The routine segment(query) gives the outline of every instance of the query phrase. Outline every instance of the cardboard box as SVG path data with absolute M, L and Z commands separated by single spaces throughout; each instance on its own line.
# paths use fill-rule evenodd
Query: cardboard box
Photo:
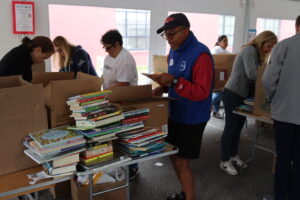
M 264 87 L 262 83 L 262 76 L 264 72 L 265 68 L 265 66 L 260 66 L 257 71 L 256 81 L 255 88 L 255 93 L 254 108 L 253 113 L 255 113 L 255 114 L 269 118 L 270 118 L 270 114 L 271 108 L 270 104 L 267 99 L 265 95 Z
M 220 89 L 220 90 L 223 89 L 229 77 L 228 76 L 228 69 L 222 68 L 215 68 L 214 73 L 214 88 L 215 90 Z
M 48 112 L 48 117 L 50 120 L 49 126 L 52 128 L 63 125 L 68 124 L 74 123 L 73 119 L 69 117 L 70 111 L 68 106 L 66 102 L 69 97 L 78 95 L 86 93 L 100 91 L 103 82 L 102 78 L 78 72 L 76 78 L 74 72 L 34 72 L 33 75 L 32 83 L 36 84 L 39 83 L 43 83 L 44 88 L 43 91 Z
M 228 70 L 229 76 L 232 70 L 233 64 L 236 57 L 236 54 L 215 54 L 213 55 L 212 55 L 214 60 L 214 64 L 215 68 L 224 68 L 228 69 Z
M 6 174 L 32 167 L 38 165 L 23 153 L 24 149 L 22 142 L 26 135 L 32 132 L 40 131 L 48 128 L 44 100 L 42 95 L 43 87 L 41 84 L 33 85 L 25 81 L 19 76 L 0 77 L 0 155 L 1 159 L 0 170 L 0 175 Z
M 136 109 L 143 108 L 149 108 L 150 110 L 149 114 L 150 116 L 145 122 L 145 126 L 152 127 L 156 127 L 163 131 L 166 131 L 168 120 L 168 104 L 169 100 L 168 98 L 156 97 L 152 96 L 152 90 L 151 85 L 144 85 L 142 86 L 129 86 L 114 88 L 112 90 L 112 94 L 109 95 L 109 100 L 112 102 L 117 103 L 124 106 L 131 106 Z
M 233 64 L 236 56 L 236 54 L 215 54 L 217 55 L 213 55 L 214 63 L 214 89 L 223 89 L 231 73 Z
M 222 89 L 225 85 L 230 75 L 232 68 L 234 60 L 235 60 L 236 54 L 218 54 L 213 56 L 215 68 L 214 75 L 214 89 Z M 159 73 L 168 72 L 167 56 L 155 55 L 153 57 L 153 73 Z M 158 84 L 154 83 L 152 84 L 154 88 L 158 86 Z
M 75 200 L 88 200 L 89 198 L 89 188 L 88 186 L 84 187 L 80 186 L 74 181 L 72 179 L 71 183 L 71 187 L 72 199 Z M 123 187 L 125 188 L 115 190 L 105 193 L 96 196 L 95 195 L 93 199 L 96 200 L 125 200 L 126 198 L 126 187 Z M 105 190 L 111 189 L 125 185 L 126 182 L 124 181 L 119 181 L 121 182 L 109 183 L 99 184 L 93 185 L 93 192 L 101 192 Z
M 32 72 L 45 72 L 46 70 L 46 66 L 44 61 L 43 63 L 33 64 L 32 67 Z

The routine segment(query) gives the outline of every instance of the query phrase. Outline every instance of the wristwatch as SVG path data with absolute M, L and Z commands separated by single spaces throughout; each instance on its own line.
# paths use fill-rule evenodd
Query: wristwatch
M 178 78 L 176 76 L 172 81 L 171 87 L 172 86 L 173 86 L 177 84 L 178 82 Z

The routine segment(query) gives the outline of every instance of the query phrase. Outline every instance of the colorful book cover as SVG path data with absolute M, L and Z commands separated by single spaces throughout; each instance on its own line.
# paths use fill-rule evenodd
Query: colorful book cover
M 83 136 L 77 133 L 72 130 L 67 129 L 67 127 L 58 127 L 60 128 L 55 128 L 42 131 L 34 133 L 29 134 L 32 139 L 42 148 L 54 147 L 62 144 L 68 141 L 73 140 L 80 138 L 84 137 Z

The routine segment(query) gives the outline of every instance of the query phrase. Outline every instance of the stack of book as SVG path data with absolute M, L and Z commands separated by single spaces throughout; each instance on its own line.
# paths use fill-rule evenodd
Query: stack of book
M 90 143 L 87 148 L 87 150 L 81 153 L 80 157 L 80 161 L 83 166 L 88 166 L 86 167 L 98 165 L 101 163 L 104 163 L 113 159 L 114 157 L 114 153 L 113 148 L 112 141 L 107 141 L 109 142 L 100 142 Z
M 153 154 L 159 153 L 163 151 L 166 144 L 163 139 L 168 135 L 165 133 L 160 131 L 156 128 L 144 128 L 142 127 L 140 128 L 118 134 L 118 147 L 123 151 L 130 155 L 133 158 L 135 158 Z M 124 115 L 125 119 L 121 121 L 124 124 L 128 124 L 142 122 L 149 117 L 149 111 L 148 107 L 143 109 L 133 110 L 125 112 L 124 111 Z
M 119 139 L 118 141 L 118 145 L 120 149 L 128 154 L 133 158 L 136 158 L 150 155 L 159 153 L 163 151 L 164 151 L 164 147 L 168 144 L 164 142 L 164 138 L 168 135 L 165 133 L 160 131 L 156 128 L 142 128 L 140 129 L 139 129 L 123 133 L 118 135 Z
M 254 109 L 254 101 L 255 101 L 254 97 L 250 97 L 246 98 L 244 101 L 243 99 L 243 104 L 237 107 L 236 110 L 239 111 L 250 113 L 252 113 Z
M 254 106 L 254 101 L 255 101 L 254 97 L 250 97 L 246 98 L 244 101 L 243 99 L 243 103 L 250 106 Z
M 24 139 L 23 143 L 25 147 L 28 147 L 24 151 L 29 157 L 39 164 L 43 164 L 45 168 L 49 175 L 57 175 L 67 173 L 71 173 L 76 171 L 76 165 L 79 161 L 79 153 L 85 150 L 86 141 L 83 136 L 77 133 L 72 130 L 69 130 L 67 126 L 56 128 L 33 133 L 31 133 Z
M 76 127 L 83 127 L 87 129 L 98 127 L 117 122 L 123 119 L 124 117 L 120 109 L 114 104 L 109 103 L 107 98 L 111 91 L 107 90 L 106 91 L 102 91 L 75 96 L 68 99 L 67 103 L 70 107 L 71 112 L 73 113 L 69 116 L 74 118 L 76 122 Z
M 118 160 L 118 155 L 115 155 L 114 150 L 112 143 L 113 140 L 117 139 L 117 134 L 118 134 L 145 127 L 144 126 L 144 120 L 148 118 L 149 114 L 149 108 L 144 108 L 146 109 L 141 109 L 128 111 L 123 113 L 124 119 L 113 123 L 108 124 L 95 128 L 89 129 L 85 129 L 85 130 L 81 127 L 77 128 L 74 131 L 84 136 L 87 140 L 87 146 L 88 146 L 86 151 L 81 153 L 81 157 L 80 158 L 81 164 L 84 168 L 96 166 L 100 166 L 102 164 L 106 164 L 117 158 Z
M 251 113 L 253 112 L 254 106 L 245 104 L 243 104 L 239 106 L 235 109 L 238 111 L 246 112 Z

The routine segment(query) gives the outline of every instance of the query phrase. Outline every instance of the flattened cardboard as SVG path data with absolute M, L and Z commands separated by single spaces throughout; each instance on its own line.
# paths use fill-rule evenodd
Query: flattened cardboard
M 153 73 L 165 73 L 163 72 L 167 73 L 168 71 L 168 69 L 167 56 L 159 55 L 153 55 Z M 160 85 L 153 81 L 152 82 L 153 88 L 155 88 L 159 86 Z
M 167 56 L 157 55 L 153 55 L 153 73 L 161 73 L 166 72 L 167 74 L 168 70 Z
M 75 74 L 72 72 L 34 72 L 33 75 L 32 84 L 41 83 L 44 85 L 43 94 L 47 107 L 48 113 L 48 117 L 50 120 L 50 127 L 52 128 L 66 124 L 73 123 L 73 120 L 69 117 L 70 113 L 69 107 L 67 106 L 66 102 L 69 97 L 92 92 L 100 91 L 104 79 L 98 77 L 78 72 L 77 74 L 77 78 L 75 78 Z
M 109 101 L 113 102 L 120 101 L 130 101 L 143 99 L 147 99 L 152 98 L 152 89 L 151 85 L 142 85 L 140 86 L 128 86 L 112 88 L 111 90 L 112 92 L 109 96 Z
M 42 95 L 42 84 L 33 85 L 20 79 L 20 77 L 12 76 L 10 77 L 6 77 L 0 78 L 0 101 L 1 99 L 0 108 L 0 155 L 1 159 L 0 164 L 0 175 L 6 174 L 32 167 L 37 165 L 33 161 L 24 154 L 23 149 L 22 142 L 26 135 L 32 132 L 40 131 L 48 128 L 43 96 Z M 8 88 L 4 88 L 5 85 Z
M 271 108 L 271 106 L 266 97 L 264 87 L 262 83 L 262 76 L 266 67 L 267 66 L 262 66 L 258 68 L 257 72 L 255 90 L 255 95 L 254 108 L 253 113 L 269 118 L 271 118 L 270 114 Z
M 125 200 L 126 198 L 126 187 L 119 189 L 111 191 L 111 192 L 104 193 L 93 197 L 94 200 Z M 71 189 L 72 199 L 75 200 L 88 200 L 89 198 L 89 188 L 88 186 L 84 187 L 80 186 L 77 184 L 72 180 L 71 183 Z M 111 183 L 97 184 L 93 185 L 93 192 L 103 192 L 101 191 L 112 189 L 116 187 L 119 187 L 125 184 L 125 181 L 118 181 L 120 182 Z
M 145 108 L 150 108 L 149 117 L 145 122 L 145 126 L 152 127 L 156 127 L 163 131 L 166 131 L 166 127 L 168 120 L 168 106 L 169 98 L 152 97 L 152 92 L 151 85 L 144 85 L 142 86 L 128 86 L 116 88 L 112 88 L 112 93 L 109 97 L 110 101 L 124 106 L 128 106 L 133 107 L 136 109 Z

